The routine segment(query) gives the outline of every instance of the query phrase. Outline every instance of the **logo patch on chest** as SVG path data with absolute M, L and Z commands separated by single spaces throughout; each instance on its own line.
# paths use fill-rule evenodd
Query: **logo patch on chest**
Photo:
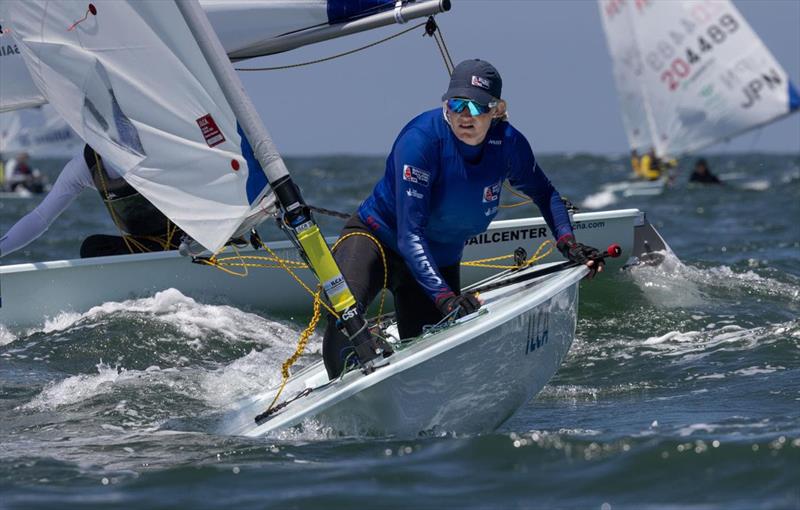
M 413 183 L 422 185 L 427 187 L 429 185 L 430 175 L 428 171 L 417 168 L 410 165 L 404 165 L 403 170 L 403 180 Z
M 483 191 L 483 203 L 488 203 L 498 201 L 500 197 L 501 183 L 502 182 L 498 182 L 491 185 L 485 187 Z

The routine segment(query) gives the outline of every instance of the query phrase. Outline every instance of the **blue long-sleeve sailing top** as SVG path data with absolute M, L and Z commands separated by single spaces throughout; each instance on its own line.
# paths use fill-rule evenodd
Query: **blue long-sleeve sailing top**
M 360 219 L 371 228 L 379 239 L 402 256 L 415 278 L 433 301 L 452 292 L 440 274 L 439 268 L 458 263 L 461 259 L 465 242 L 471 237 L 484 231 L 497 213 L 503 181 L 507 178 L 511 185 L 530 197 L 538 207 L 556 239 L 572 232 L 569 216 L 560 196 L 538 164 L 527 139 L 508 122 L 498 121 L 490 129 L 483 143 L 477 146 L 470 146 L 458 140 L 447 123 L 440 108 L 421 114 L 405 126 L 398 136 L 387 159 L 385 174 L 359 209 Z

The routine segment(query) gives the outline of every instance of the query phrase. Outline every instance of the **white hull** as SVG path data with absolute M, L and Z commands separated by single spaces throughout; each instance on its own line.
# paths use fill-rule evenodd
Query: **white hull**
M 281 401 L 292 398 L 307 388 L 314 388 L 312 392 L 288 404 L 258 426 L 254 418 L 265 410 L 274 397 L 275 389 L 241 401 L 221 419 L 217 431 L 222 434 L 258 436 L 313 420 L 312 426 L 330 428 L 334 433 L 350 435 L 388 435 L 406 437 L 447 432 L 480 433 L 496 429 L 539 392 L 555 373 L 569 350 L 575 334 L 579 281 L 587 272 L 582 266 L 484 293 L 484 311 L 461 320 L 457 325 L 414 341 L 387 359 L 385 365 L 366 376 L 356 369 L 328 386 L 324 367 L 320 362 L 292 377 L 281 395 Z
M 311 298 L 287 273 L 279 269 L 251 269 L 248 277 L 235 277 L 205 265 L 194 264 L 176 252 L 154 253 L 0 266 L 0 295 L 2 299 L 0 310 L 0 323 L 10 329 L 34 326 L 63 312 L 84 312 L 105 302 L 150 296 L 161 290 L 174 288 L 186 295 L 205 302 L 222 303 L 277 314 L 295 314 L 310 311 Z M 493 222 L 487 232 L 469 242 L 465 248 L 464 261 L 510 254 L 518 247 L 523 246 L 530 256 L 549 235 L 542 217 Z M 635 209 L 575 214 L 574 219 L 576 235 L 581 242 L 603 249 L 615 241 L 623 248 L 623 259 L 633 254 L 634 228 L 643 223 L 643 213 Z M 485 278 L 498 270 L 463 267 L 462 272 L 463 285 Z M 287 241 L 269 244 L 284 259 L 300 260 L 294 249 Z M 308 285 L 316 285 L 313 277 L 307 269 L 298 272 Z M 544 262 L 562 260 L 561 255 L 554 251 Z M 609 269 L 621 266 L 624 260 L 609 260 Z
M 645 196 L 656 196 L 662 194 L 666 187 L 666 179 L 658 179 L 651 181 L 627 181 L 604 186 L 604 190 L 619 193 L 624 197 Z

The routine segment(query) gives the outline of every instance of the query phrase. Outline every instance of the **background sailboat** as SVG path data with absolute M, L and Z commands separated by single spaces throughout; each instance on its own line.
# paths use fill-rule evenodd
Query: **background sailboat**
M 0 114 L 0 157 L 9 158 L 22 151 L 29 153 L 32 158 L 70 158 L 82 148 L 84 143 L 50 105 L 44 105 L 40 107 L 25 109 Z
M 617 0 L 597 0 L 608 44 L 624 122 L 630 148 L 641 152 L 652 147 L 660 158 L 672 158 L 691 153 L 776 120 L 800 108 L 800 97 L 787 74 L 730 0 L 677 0 L 668 2 Z

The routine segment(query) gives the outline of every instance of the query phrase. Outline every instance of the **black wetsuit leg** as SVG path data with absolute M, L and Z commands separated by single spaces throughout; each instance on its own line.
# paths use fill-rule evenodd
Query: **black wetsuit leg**
M 442 315 L 415 279 L 400 255 L 383 245 L 388 265 L 388 285 L 394 297 L 399 333 L 401 339 L 417 336 L 422 333 L 423 326 L 436 324 L 442 319 Z M 354 296 L 362 313 L 367 309 L 383 287 L 384 268 L 379 249 L 371 239 L 363 236 L 353 236 L 340 243 L 334 253 L 334 257 Z M 336 320 L 329 316 L 323 340 L 323 358 L 329 378 L 338 377 L 344 368 L 346 358 L 353 350 L 350 341 L 336 326 Z M 439 269 L 449 287 L 458 293 L 460 289 L 460 263 Z M 357 216 L 353 216 L 344 227 L 341 236 L 358 231 L 371 233 L 368 227 L 362 223 Z
M 421 334 L 424 326 L 437 324 L 444 317 L 414 278 L 404 261 L 398 257 L 398 263 L 393 267 L 391 284 L 391 288 L 394 298 L 399 335 L 401 339 L 414 337 Z M 448 285 L 455 293 L 460 293 L 460 263 L 455 265 L 439 268 L 440 272 Z
M 384 267 L 380 251 L 372 240 L 364 236 L 356 235 L 341 241 L 334 252 L 334 257 L 362 313 L 366 310 L 383 287 Z M 345 360 L 353 349 L 349 340 L 336 326 L 336 319 L 329 315 L 328 322 L 323 341 L 323 357 L 329 378 L 338 377 L 344 368 Z M 347 222 L 340 236 L 355 232 L 371 233 L 368 227 L 362 223 L 356 215 Z M 384 248 L 385 253 L 388 257 L 390 250 Z

